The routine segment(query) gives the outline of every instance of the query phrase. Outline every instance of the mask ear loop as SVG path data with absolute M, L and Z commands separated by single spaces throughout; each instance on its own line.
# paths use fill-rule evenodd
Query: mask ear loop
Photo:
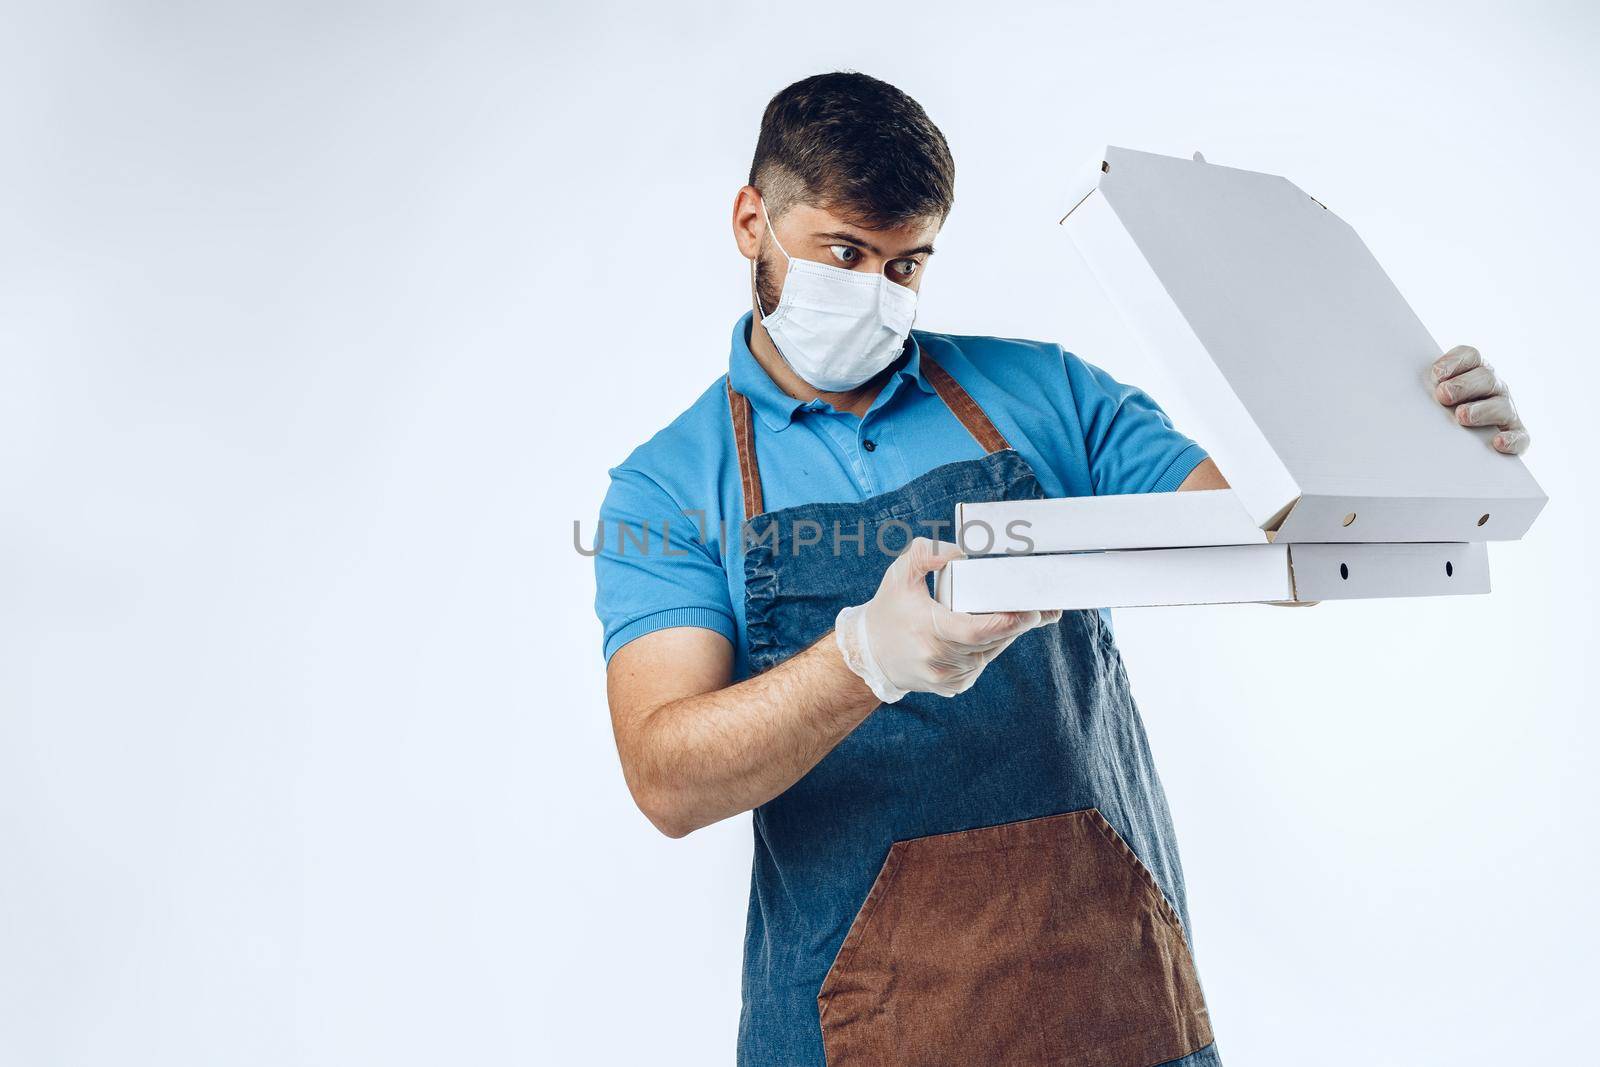
M 764 194 L 761 198 L 761 207 L 766 228 L 766 234 L 771 237 L 772 242 L 792 267 L 794 258 L 786 251 L 778 240 L 765 204 Z M 764 320 L 767 316 L 760 295 L 756 272 L 756 265 L 759 252 L 758 246 L 758 256 L 752 258 L 752 285 L 758 310 Z M 898 284 L 887 276 L 887 263 L 884 269 L 878 272 L 880 281 L 892 285 Z
M 773 243 L 792 265 L 793 259 L 779 243 L 766 208 L 764 195 L 761 195 L 761 207 L 766 227 L 766 235 L 771 237 Z M 754 292 L 758 310 L 764 320 L 767 316 L 761 301 L 756 271 L 756 264 L 759 257 L 759 245 L 757 257 L 752 257 L 752 287 Z

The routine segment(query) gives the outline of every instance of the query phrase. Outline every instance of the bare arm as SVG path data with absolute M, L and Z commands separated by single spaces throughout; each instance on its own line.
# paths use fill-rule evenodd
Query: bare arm
M 1214 461 L 1208 457 L 1195 467 L 1178 487 L 1178 491 L 1223 489 L 1231 486 L 1221 474 Z
M 722 635 L 703 628 L 683 627 L 655 631 L 629 643 L 612 655 L 607 673 L 609 703 L 624 776 L 637 805 L 658 829 L 674 838 L 762 804 L 795 783 L 870 714 L 879 702 L 864 682 L 847 667 L 831 633 L 775 668 L 732 686 L 733 648 Z

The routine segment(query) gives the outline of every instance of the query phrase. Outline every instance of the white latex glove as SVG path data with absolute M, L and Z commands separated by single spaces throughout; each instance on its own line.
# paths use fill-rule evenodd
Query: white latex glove
M 1469 346 L 1457 346 L 1435 361 L 1431 369 L 1435 397 L 1440 403 L 1453 408 L 1457 421 L 1466 427 L 1496 426 L 1499 431 L 1492 440 L 1493 447 L 1506 454 L 1519 455 L 1529 447 L 1530 437 L 1513 404 L 1508 387 L 1483 360 L 1478 350 Z
M 1061 618 L 1061 611 L 1003 613 L 975 615 L 950 611 L 929 595 L 925 577 L 964 555 L 959 546 L 919 537 L 889 566 L 875 595 L 864 605 L 842 608 L 836 619 L 835 638 L 846 663 L 884 703 L 894 703 L 910 692 L 928 692 L 950 697 L 970 689 L 986 666 L 1020 635 L 1037 626 L 1055 623 Z

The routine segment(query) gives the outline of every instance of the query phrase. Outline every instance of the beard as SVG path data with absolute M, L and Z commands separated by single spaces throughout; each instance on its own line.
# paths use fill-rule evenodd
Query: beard
M 759 252 L 754 265 L 755 289 L 759 302 L 759 314 L 768 316 L 775 310 L 781 299 L 781 284 L 774 278 L 768 255 L 763 251 Z

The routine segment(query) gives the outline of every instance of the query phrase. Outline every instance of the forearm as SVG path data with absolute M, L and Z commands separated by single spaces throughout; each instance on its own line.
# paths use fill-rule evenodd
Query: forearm
M 649 713 L 624 760 L 631 765 L 630 782 L 643 810 L 664 833 L 676 837 L 757 806 L 781 793 L 806 773 L 871 713 L 880 702 L 846 665 L 830 633 L 809 648 L 769 671 L 726 688 L 669 702 Z

